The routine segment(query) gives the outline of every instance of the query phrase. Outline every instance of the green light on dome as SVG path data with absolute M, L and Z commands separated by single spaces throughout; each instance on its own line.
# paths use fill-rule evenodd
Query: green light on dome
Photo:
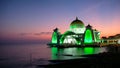
M 90 47 L 86 47 L 85 49 L 84 47 L 84 53 L 87 54 L 93 54 L 94 52 L 94 48 Z
M 78 28 L 84 28 L 85 27 L 83 22 L 80 20 L 79 21 L 77 17 L 76 20 L 72 21 L 71 25 L 70 23 L 70 27 L 71 29 Z
M 84 43 L 89 44 L 87 43 L 92 43 L 93 42 L 92 39 L 92 33 L 90 29 L 87 29 L 85 33 Z
M 53 32 L 52 37 L 52 43 L 57 43 L 57 33 L 55 32 Z
M 70 27 L 71 29 L 76 28 L 84 28 L 84 24 L 82 23 L 78 23 L 74 22 L 76 23 L 70 25 Z

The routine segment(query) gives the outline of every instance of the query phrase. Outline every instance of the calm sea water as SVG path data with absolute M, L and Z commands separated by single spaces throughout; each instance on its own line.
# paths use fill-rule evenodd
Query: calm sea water
M 43 64 L 47 64 L 49 63 L 48 60 L 63 60 L 68 59 L 83 58 L 85 58 L 80 55 L 93 54 L 95 54 L 105 52 L 107 52 L 107 49 L 104 47 L 98 48 L 100 47 L 91 48 L 93 47 L 79 48 L 68 48 L 60 49 L 53 47 L 54 48 L 50 48 L 45 44 L 28 44 L 24 45 L 1 45 L 0 48 L 0 68 L 2 67 L 5 68 L 28 68 L 26 67 L 31 68 L 36 68 L 33 66 L 27 66 L 31 63 L 35 63 L 35 64 L 37 63 L 42 65 Z

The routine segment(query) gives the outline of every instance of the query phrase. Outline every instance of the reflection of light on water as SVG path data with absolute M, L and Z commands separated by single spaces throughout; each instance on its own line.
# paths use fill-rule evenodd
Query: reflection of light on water
M 107 49 L 107 47 L 101 47 L 99 50 L 100 53 L 107 52 L 108 52 Z
M 75 48 L 68 48 L 64 49 L 64 54 L 73 55 L 75 52 Z
M 51 49 L 52 54 L 51 58 L 54 60 L 58 59 L 57 60 L 69 59 L 82 58 L 83 58 L 82 55 L 92 54 L 96 54 L 104 52 L 108 52 L 107 51 L 105 47 L 92 47 L 78 48 L 73 47 L 75 48 L 59 48 L 61 49 L 55 47 L 51 48 L 52 50 Z
M 85 49 L 84 47 L 84 54 L 93 54 L 94 52 L 94 48 L 90 47 L 86 47 Z
M 52 47 L 51 49 L 52 53 L 52 55 L 51 59 L 56 59 L 58 57 L 56 56 L 58 52 L 56 51 L 58 51 L 56 47 Z
M 74 48 L 76 47 L 72 48 L 55 48 L 57 47 L 48 48 L 47 45 L 39 44 L 32 44 L 30 45 L 10 45 L 0 46 L 0 59 L 1 59 L 0 63 L 3 67 L 4 68 L 18 68 L 18 67 L 19 66 L 19 68 L 23 68 L 24 67 L 21 67 L 18 65 L 24 66 L 25 66 L 25 65 L 30 63 L 30 52 L 31 54 L 31 58 L 32 56 L 31 60 L 34 62 L 39 61 L 40 64 L 48 64 L 48 61 L 46 60 L 50 60 L 53 59 L 51 60 L 57 59 L 61 60 L 68 59 L 83 58 L 84 58 L 86 57 L 81 57 L 81 55 L 85 55 L 85 50 L 90 51 L 87 53 L 92 53 L 92 49 L 90 48 L 85 49 L 83 48 Z M 107 51 L 105 47 L 94 47 L 93 50 L 93 54 L 104 52 L 108 52 Z

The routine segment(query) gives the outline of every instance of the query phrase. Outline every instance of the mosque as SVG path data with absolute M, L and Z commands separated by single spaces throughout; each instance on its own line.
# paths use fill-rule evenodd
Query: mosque
M 56 28 L 54 29 L 52 34 L 51 43 L 50 44 L 54 46 L 84 46 L 91 45 L 95 45 L 100 43 L 100 32 L 95 29 L 94 30 L 90 24 L 89 23 L 86 27 L 83 22 L 76 17 L 76 19 L 72 21 L 68 30 L 62 34 L 60 33 L 58 28 Z

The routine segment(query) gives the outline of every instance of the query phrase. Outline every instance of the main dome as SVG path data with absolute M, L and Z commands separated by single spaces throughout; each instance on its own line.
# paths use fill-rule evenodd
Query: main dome
M 70 25 L 71 30 L 72 29 L 77 28 L 84 28 L 85 27 L 84 23 L 80 20 L 79 21 L 77 17 L 76 16 L 76 20 L 72 21 Z

